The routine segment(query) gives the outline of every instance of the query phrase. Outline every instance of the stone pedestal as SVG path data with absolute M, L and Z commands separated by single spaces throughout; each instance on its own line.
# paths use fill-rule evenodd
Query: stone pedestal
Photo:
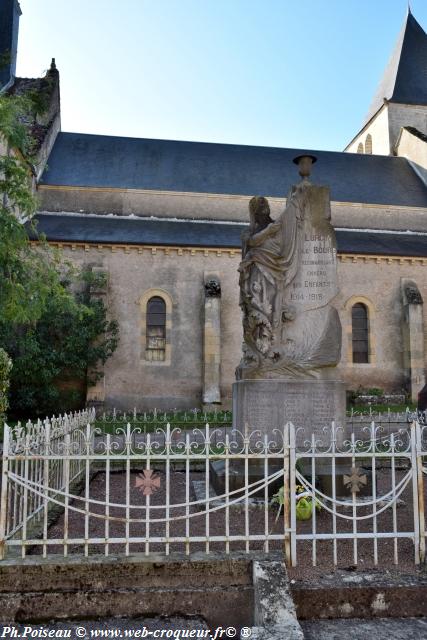
M 233 428 L 244 433 L 246 423 L 250 432 L 258 429 L 261 433 L 260 441 L 266 433 L 270 441 L 277 442 L 278 446 L 282 445 L 281 438 L 274 433 L 275 428 L 281 431 L 287 422 L 293 423 L 296 428 L 296 447 L 308 448 L 305 443 L 310 442 L 313 434 L 328 447 L 330 443 L 330 428 L 324 432 L 324 427 L 330 427 L 333 421 L 344 429 L 337 432 L 337 446 L 341 448 L 343 441 L 351 435 L 346 433 L 346 402 L 345 383 L 337 380 L 262 380 L 242 380 L 233 384 Z M 317 465 L 316 481 L 326 493 L 332 490 L 332 467 L 329 460 L 324 459 L 322 464 L 319 459 Z M 335 474 L 337 495 L 349 495 L 343 484 L 343 475 L 352 473 L 348 461 L 336 460 Z M 233 482 L 236 487 L 243 482 L 241 472 L 233 468 L 236 477 Z M 257 465 L 251 461 L 250 468 L 250 476 L 257 479 Z M 306 459 L 305 465 L 308 479 L 310 478 L 311 466 Z M 221 470 L 216 470 L 219 476 Z
M 246 422 L 249 426 L 249 430 L 259 430 L 263 436 L 266 432 L 270 439 L 274 439 L 273 429 L 282 429 L 287 422 L 292 422 L 296 428 L 303 427 L 305 432 L 299 432 L 297 439 L 297 444 L 309 439 L 314 432 L 318 438 L 326 438 L 322 428 L 330 425 L 333 420 L 339 426 L 345 426 L 346 404 L 345 383 L 337 380 L 286 380 L 258 379 L 237 381 L 233 385 L 233 427 L 243 432 Z

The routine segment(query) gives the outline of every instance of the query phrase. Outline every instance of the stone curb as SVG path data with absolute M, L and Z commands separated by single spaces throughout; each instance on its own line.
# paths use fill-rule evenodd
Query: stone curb
M 254 611 L 254 625 L 252 629 L 251 640 L 304 640 L 304 635 L 296 616 L 295 608 L 289 586 L 289 581 L 285 565 L 281 562 L 265 562 L 253 561 L 253 577 L 255 606 Z M 242 635 L 241 640 L 247 640 L 247 636 Z
M 292 581 L 290 587 L 299 620 L 312 620 L 346 618 L 398 617 L 399 618 L 425 616 L 427 597 L 427 572 L 425 567 L 421 567 L 417 573 L 405 575 L 399 572 L 358 572 L 350 573 L 337 571 L 335 573 L 305 580 Z

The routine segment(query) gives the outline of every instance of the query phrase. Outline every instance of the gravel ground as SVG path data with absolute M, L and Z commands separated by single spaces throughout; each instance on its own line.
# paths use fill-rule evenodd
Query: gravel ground
M 374 540 L 357 540 L 357 563 L 354 561 L 354 540 L 344 540 L 337 542 L 337 567 L 351 571 L 369 571 L 383 569 L 405 573 L 417 573 L 419 568 L 415 565 L 414 546 L 410 538 L 377 539 L 377 547 L 378 565 L 374 561 Z M 297 567 L 288 569 L 290 577 L 296 579 L 305 579 L 318 575 L 324 575 L 325 571 L 333 569 L 333 541 L 316 541 L 317 566 L 313 566 L 313 542 L 301 540 L 297 542 Z M 378 533 L 396 531 L 409 533 L 414 530 L 414 517 L 411 481 L 400 497 L 394 514 L 391 506 L 377 517 L 376 529 Z M 391 475 L 390 468 L 377 469 L 377 492 L 383 495 L 391 491 Z M 317 532 L 333 532 L 333 517 L 323 509 L 317 516 Z M 374 532 L 375 523 L 371 517 L 358 522 L 357 533 Z M 339 518 L 337 522 L 337 532 L 351 533 L 353 528 L 352 521 Z M 312 532 L 312 521 L 297 522 L 297 532 L 302 534 Z M 406 474 L 406 469 L 396 470 L 396 484 Z M 372 513 L 372 506 L 358 510 L 358 515 L 367 515 Z M 340 512 L 351 517 L 352 509 L 346 508 Z M 425 494 L 424 501 L 427 505 L 427 483 L 424 483 Z M 398 565 L 395 564 L 395 550 L 397 554 Z
M 150 537 L 167 535 L 165 522 L 154 522 L 155 519 L 165 518 L 167 512 L 163 506 L 166 502 L 165 475 L 161 472 L 155 472 L 160 480 L 160 488 L 150 496 L 150 505 L 159 509 L 152 509 L 148 529 L 145 520 L 145 509 L 131 509 L 130 514 L 133 519 L 142 518 L 143 522 L 129 524 L 129 536 L 145 536 L 148 530 Z M 186 488 L 185 473 L 173 472 L 170 479 L 170 505 L 186 503 Z M 110 483 L 110 502 L 124 503 L 126 495 L 126 475 L 122 473 L 112 473 Z M 190 521 L 189 535 L 194 536 L 206 536 L 206 515 L 203 510 L 197 511 L 197 507 L 192 507 L 190 513 L 194 514 Z M 85 527 L 85 515 L 69 510 L 68 538 L 84 537 Z M 245 534 L 245 516 L 244 509 L 239 506 L 230 508 L 230 535 Z M 265 530 L 264 509 L 255 506 L 249 509 L 249 532 L 262 534 Z M 210 514 L 209 521 L 210 536 L 225 535 L 225 509 L 221 509 Z M 90 498 L 98 500 L 105 500 L 105 474 L 101 472 L 97 474 L 90 484 Z M 139 474 L 132 471 L 130 479 L 130 503 L 136 506 L 146 504 L 146 498 L 136 484 Z M 106 532 L 106 521 L 102 518 L 90 517 L 89 522 L 89 536 L 94 537 L 104 537 Z M 170 521 L 169 536 L 186 536 L 185 519 Z M 109 522 L 109 537 L 124 537 L 126 533 L 125 523 Z M 64 524 L 64 514 L 49 530 L 49 538 L 63 538 Z M 125 508 L 113 507 L 110 511 L 110 516 L 124 518 L 126 514 Z M 145 543 L 134 543 L 130 545 L 130 553 L 145 552 Z M 125 544 L 109 544 L 110 554 L 123 553 Z M 277 510 L 269 509 L 267 529 L 272 530 Z M 150 543 L 149 552 L 165 552 L 165 545 L 158 543 Z M 171 508 L 170 515 L 174 517 L 185 516 L 185 507 Z M 225 551 L 225 543 L 211 542 L 210 551 Z M 190 552 L 205 551 L 205 543 L 191 543 Z M 170 552 L 185 552 L 184 543 L 173 543 Z M 90 549 L 90 553 L 104 553 L 105 546 L 93 544 Z M 244 549 L 244 543 L 236 542 L 230 544 L 231 551 Z M 105 509 L 99 505 L 91 505 L 91 511 L 101 514 L 105 514 Z M 81 553 L 84 549 L 77 545 L 70 545 L 69 553 Z M 203 481 L 204 475 L 200 473 L 193 473 L 190 480 Z M 263 542 L 251 544 L 251 550 L 262 549 Z M 196 500 L 192 484 L 190 481 L 190 501 Z M 52 547 L 52 552 L 62 552 L 62 547 Z M 278 542 L 271 547 L 279 550 L 282 544 Z M 82 508 L 83 502 L 75 501 L 76 506 Z
M 313 545 L 311 541 L 298 540 L 297 545 L 297 556 L 298 566 L 289 570 L 291 578 L 297 579 L 325 573 L 325 570 L 333 570 L 333 541 L 316 541 L 317 567 L 312 566 Z M 393 569 L 394 565 L 394 548 L 398 553 L 398 570 L 406 573 L 415 572 L 413 543 L 409 538 L 378 540 L 378 567 Z M 395 517 L 398 531 L 410 531 L 414 530 L 411 485 L 407 485 L 393 517 L 393 510 L 389 508 L 377 517 L 377 532 L 393 531 Z M 149 536 L 166 536 L 166 526 L 164 522 L 153 522 L 153 518 L 164 518 L 166 514 L 164 506 L 166 499 L 164 472 L 157 471 L 161 486 L 151 497 L 150 505 L 161 507 L 150 512 Z M 358 540 L 357 549 L 357 569 L 364 571 L 374 569 L 374 540 Z M 171 471 L 170 484 L 170 505 L 186 502 L 185 474 Z M 353 540 L 342 540 L 337 543 L 338 568 L 355 570 Z M 110 475 L 110 502 L 124 504 L 126 495 L 125 473 L 117 472 Z M 255 505 L 249 507 L 248 521 L 250 534 L 264 534 L 266 527 L 264 508 Z M 245 534 L 245 513 L 243 507 L 230 507 L 230 535 Z M 85 515 L 70 510 L 68 537 L 85 537 Z M 192 506 L 190 513 L 196 514 L 190 520 L 190 535 L 206 536 L 206 514 Z M 210 536 L 225 535 L 225 508 L 210 514 L 209 520 Z M 147 529 L 144 510 L 136 508 L 130 511 L 131 517 L 145 520 L 138 523 L 129 523 L 129 535 L 145 537 Z M 99 472 L 90 483 L 90 498 L 105 501 L 105 473 Z M 137 473 L 132 471 L 129 490 L 130 504 L 137 506 L 145 505 L 146 499 L 137 485 Z M 316 513 L 316 529 L 318 533 L 333 532 L 333 517 L 324 509 Z M 104 518 L 89 517 L 89 536 L 105 538 L 107 523 Z M 390 490 L 390 469 L 380 469 L 377 473 L 378 492 L 383 494 Z M 49 538 L 64 538 L 64 516 L 62 515 L 49 530 Z M 274 525 L 278 507 L 273 505 L 269 508 L 267 530 L 279 532 L 282 518 Z M 125 524 L 120 522 L 110 522 L 108 532 L 111 537 L 124 537 L 126 532 Z M 185 520 L 177 520 L 170 523 L 169 536 L 185 536 Z M 337 519 L 337 531 L 343 533 L 352 532 L 352 523 L 348 520 Z M 374 525 L 373 518 L 358 522 L 358 532 L 372 532 Z M 297 522 L 297 534 L 309 533 L 312 529 L 312 520 L 304 522 Z M 126 515 L 124 507 L 110 507 L 110 515 L 122 518 Z M 145 543 L 130 544 L 130 553 L 145 552 Z M 108 551 L 112 554 L 124 552 L 124 544 L 110 544 Z M 90 545 L 89 554 L 105 553 L 105 545 Z M 209 551 L 225 551 L 225 543 L 211 542 Z M 245 550 L 245 541 L 230 543 L 230 551 Z M 165 552 L 164 544 L 150 543 L 149 552 Z M 185 552 L 184 543 L 171 543 L 170 552 Z M 204 543 L 191 543 L 190 552 L 202 551 L 206 548 Z M 263 550 L 263 542 L 250 542 L 249 551 Z M 170 509 L 171 515 L 178 516 L 186 515 L 184 507 Z M 82 546 L 70 545 L 68 553 L 81 553 L 85 550 Z M 106 509 L 100 505 L 91 505 L 91 511 L 103 515 Z M 191 480 L 199 481 L 205 479 L 203 473 L 191 473 Z M 281 541 L 271 541 L 270 550 L 281 550 Z M 63 546 L 51 547 L 52 553 L 63 553 Z M 405 469 L 396 471 L 397 482 L 404 475 Z M 190 502 L 196 499 L 190 482 Z M 371 507 L 366 507 L 360 511 L 366 515 L 371 512 Z M 351 516 L 352 508 L 345 508 L 342 513 Z M 84 503 L 80 501 L 73 501 L 77 507 L 82 508 Z M 38 553 L 40 549 L 35 548 L 31 552 Z

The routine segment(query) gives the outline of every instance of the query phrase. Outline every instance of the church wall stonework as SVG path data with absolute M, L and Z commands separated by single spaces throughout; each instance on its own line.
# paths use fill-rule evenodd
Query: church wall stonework
M 39 187 L 38 192 L 40 199 L 40 211 L 73 213 L 108 214 L 119 216 L 132 216 L 224 221 L 238 223 L 248 221 L 248 206 L 250 197 L 235 195 L 231 196 L 221 195 L 162 192 L 155 193 L 134 190 L 73 188 L 53 188 Z M 427 219 L 424 208 L 342 202 L 331 201 L 331 217 L 333 226 L 366 229 L 377 229 L 427 231 Z M 273 198 L 266 194 L 260 194 L 268 198 L 272 216 L 275 220 L 280 214 L 286 204 L 286 198 Z
M 353 139 L 346 149 L 346 151 L 353 153 L 357 153 L 359 144 L 362 143 L 364 151 L 365 149 L 366 137 L 369 133 L 372 137 L 372 153 L 378 155 L 390 155 L 390 147 L 389 128 L 387 107 L 383 107 L 366 126 L 362 130 L 360 134 Z
M 423 138 L 406 129 L 402 129 L 396 147 L 396 155 L 405 157 L 410 160 L 415 171 L 427 186 L 427 143 L 425 134 Z
M 343 347 L 340 368 L 349 388 L 376 386 L 390 391 L 402 388 L 404 383 L 403 366 L 403 343 L 401 326 L 403 309 L 400 287 L 400 277 L 412 278 L 418 285 L 421 294 L 425 296 L 427 289 L 427 265 L 417 264 L 400 265 L 399 261 L 377 264 L 373 261 L 354 263 L 349 257 L 345 262 L 341 260 L 338 267 L 339 281 L 341 290 L 335 301 L 343 326 Z M 366 299 L 370 305 L 368 305 L 370 336 L 370 364 L 356 364 L 351 362 L 351 310 L 346 303 L 353 296 Z M 426 349 L 427 345 L 427 336 L 424 336 Z
M 241 314 L 238 304 L 238 267 L 241 255 L 237 252 L 184 248 L 102 247 L 86 245 L 86 248 L 64 248 L 64 257 L 78 264 L 102 267 L 109 275 L 109 314 L 120 323 L 120 341 L 118 349 L 105 365 L 105 397 L 107 406 L 125 409 L 154 407 L 161 408 L 195 407 L 202 404 L 203 380 L 203 338 L 205 294 L 204 287 L 204 273 L 214 271 L 220 275 L 221 285 L 220 323 L 221 327 L 221 397 L 223 406 L 231 407 L 231 386 L 235 379 L 235 369 L 240 360 L 242 339 Z M 401 389 L 404 383 L 403 370 L 403 346 L 401 326 L 403 309 L 399 282 L 403 276 L 416 282 L 423 298 L 427 299 L 427 266 L 423 260 L 370 258 L 362 256 L 339 256 L 338 267 L 339 293 L 332 303 L 339 313 L 343 330 L 343 344 L 341 361 L 338 368 L 349 389 L 356 389 L 359 385 L 380 387 L 389 391 Z M 148 289 L 166 290 L 172 300 L 170 327 L 170 365 L 145 361 L 142 336 L 145 329 L 142 325 L 140 300 Z M 370 344 L 371 360 L 370 364 L 352 364 L 351 359 L 351 298 L 369 301 Z M 427 327 L 427 312 L 424 304 L 424 323 Z M 427 354 L 427 335 L 424 348 Z
M 366 137 L 369 133 L 372 137 L 372 153 L 376 155 L 393 155 L 402 127 L 409 126 L 414 127 L 422 133 L 427 133 L 427 107 L 420 105 L 409 105 L 393 103 L 389 102 L 384 106 L 346 148 L 346 152 L 357 153 L 359 144 L 362 143 L 365 150 Z
M 39 186 L 40 211 L 59 212 L 72 212 L 98 214 L 130 215 L 148 217 L 174 218 L 204 220 L 220 220 L 230 222 L 247 222 L 247 214 L 250 197 L 238 194 L 234 195 L 180 192 L 152 191 L 105 188 L 69 187 L 53 187 Z M 269 198 L 273 216 L 279 215 L 287 198 Z
M 335 227 L 366 229 L 373 229 L 407 231 L 407 230 L 427 232 L 427 218 L 424 208 L 418 208 L 370 205 L 347 203 L 332 203 L 331 207 L 332 217 L 332 222 Z
M 234 369 L 238 361 L 242 341 L 240 315 L 237 292 L 238 288 L 237 268 L 240 257 L 231 258 L 228 251 L 220 255 L 191 255 L 191 249 L 178 256 L 178 250 L 171 249 L 169 256 L 160 248 L 153 254 L 148 250 L 133 248 L 127 250 L 118 249 L 113 253 L 109 247 L 103 250 L 91 248 L 87 251 L 66 249 L 63 256 L 80 265 L 101 265 L 109 274 L 109 314 L 119 322 L 120 342 L 117 350 L 105 366 L 105 390 L 106 404 L 111 407 L 123 408 L 144 407 L 173 408 L 201 406 L 202 400 L 203 378 L 203 339 L 205 292 L 204 285 L 204 273 L 208 271 L 219 272 L 221 280 L 221 393 L 230 403 L 231 393 L 231 384 L 234 380 Z M 145 361 L 142 346 L 142 335 L 145 329 L 141 322 L 140 299 L 148 289 L 160 289 L 166 291 L 172 299 L 172 313 L 170 334 L 171 356 L 170 365 Z
M 389 103 L 388 107 L 389 111 L 389 128 L 392 151 L 396 144 L 402 127 L 409 126 L 416 128 L 422 133 L 427 134 L 427 107 L 424 106 Z

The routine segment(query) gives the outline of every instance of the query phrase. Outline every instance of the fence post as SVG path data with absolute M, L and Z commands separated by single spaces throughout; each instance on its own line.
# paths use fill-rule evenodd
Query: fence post
M 294 424 L 290 422 L 290 435 L 289 439 L 290 445 L 290 450 L 289 463 L 290 467 L 289 471 L 290 479 L 289 492 L 291 520 L 291 554 L 292 566 L 296 566 L 297 564 L 296 530 L 296 498 L 295 500 L 296 492 L 296 429 Z
M 284 478 L 283 487 L 283 506 L 284 528 L 284 550 L 286 563 L 291 567 L 291 554 L 290 525 L 290 482 L 289 471 L 290 467 L 289 462 L 290 451 L 289 444 L 289 422 L 284 426 L 283 449 L 283 453 L 284 457 L 283 462 L 283 474 Z
M 414 420 L 411 424 L 411 457 L 412 479 L 413 508 L 414 516 L 414 536 L 415 558 L 415 564 L 420 564 L 420 510 L 419 512 L 420 504 L 418 491 L 419 485 L 419 479 L 417 458 L 418 448 L 416 428 L 416 423 Z
M 63 474 L 60 488 L 64 493 L 64 531 L 63 554 L 66 558 L 68 554 L 69 520 L 69 504 L 70 482 L 70 466 L 71 444 L 71 438 L 70 433 L 66 433 L 64 439 L 64 446 L 62 455 L 63 457 Z
M 44 437 L 45 435 L 44 444 L 43 476 L 43 540 L 47 542 L 48 530 L 49 494 L 49 464 L 50 444 L 50 423 L 47 419 L 45 423 Z M 43 557 L 46 557 L 47 553 L 47 548 L 46 543 L 43 546 Z
M 295 502 L 296 485 L 295 470 L 295 466 L 296 462 L 295 457 L 295 426 L 291 423 L 287 423 L 285 427 L 284 449 L 284 524 L 286 532 L 285 535 L 285 552 L 287 560 L 291 566 L 296 566 L 297 562 L 296 555 L 296 525 Z
M 426 544 L 425 518 L 424 507 L 424 477 L 422 455 L 422 435 L 420 425 L 417 419 L 415 423 L 416 441 L 416 468 L 417 476 L 418 498 L 419 530 L 420 539 L 419 540 L 419 548 L 420 562 L 425 562 Z M 414 510 L 416 508 L 414 504 Z
M 9 453 L 9 444 L 10 434 L 8 425 L 4 423 L 3 453 L 2 478 L 0 506 L 0 560 L 4 559 L 6 555 L 6 540 L 7 514 L 8 481 Z

